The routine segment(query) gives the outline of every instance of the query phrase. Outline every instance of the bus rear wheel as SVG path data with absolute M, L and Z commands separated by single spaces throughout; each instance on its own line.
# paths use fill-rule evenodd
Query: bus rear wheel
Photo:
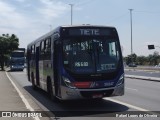
M 53 91 L 51 79 L 48 77 L 47 80 L 47 90 L 48 96 L 51 100 L 56 101 L 57 101 L 57 98 L 53 95 Z
M 35 84 L 34 78 L 34 74 L 32 73 L 31 75 L 32 87 L 35 91 L 37 88 Z

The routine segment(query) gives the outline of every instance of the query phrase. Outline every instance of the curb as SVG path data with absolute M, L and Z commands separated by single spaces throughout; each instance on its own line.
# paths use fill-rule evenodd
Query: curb
M 134 69 L 128 69 L 126 68 L 123 70 L 128 71 L 140 71 L 153 72 L 160 72 L 160 69 L 146 69 L 148 70 L 144 69 L 136 69 L 132 68 Z
M 145 80 L 150 81 L 160 82 L 160 78 L 155 77 L 151 77 L 141 76 L 129 75 L 125 75 L 126 78 L 137 79 Z

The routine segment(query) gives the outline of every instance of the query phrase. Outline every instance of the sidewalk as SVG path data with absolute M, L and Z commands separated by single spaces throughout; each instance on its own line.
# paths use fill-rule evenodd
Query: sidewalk
M 3 111 L 13 111 L 11 112 L 18 111 L 29 111 L 26 107 L 19 95 L 13 86 L 10 81 L 7 77 L 5 71 L 0 71 L 0 116 L 1 116 Z M 15 120 L 13 119 L 17 120 L 21 120 L 22 118 L 16 118 L 18 117 L 13 118 L 3 117 L 5 118 L 0 118 L 1 119 L 3 120 L 8 119 Z M 31 118 L 23 118 L 23 119 L 28 120 L 34 120 Z

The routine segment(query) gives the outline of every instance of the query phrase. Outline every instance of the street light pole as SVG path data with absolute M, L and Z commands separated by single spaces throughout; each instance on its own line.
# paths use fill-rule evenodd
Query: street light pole
M 73 4 L 69 4 L 71 7 L 71 24 L 72 26 L 72 21 L 73 15 L 72 11 L 73 7 Z
M 133 50 L 132 39 L 132 13 L 133 9 L 129 9 L 130 13 L 130 20 L 131 32 L 131 62 L 133 62 L 132 59 Z

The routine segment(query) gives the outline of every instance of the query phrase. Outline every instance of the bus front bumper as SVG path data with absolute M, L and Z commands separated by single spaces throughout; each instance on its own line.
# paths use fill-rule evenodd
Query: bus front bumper
M 107 88 L 91 89 L 81 89 L 71 88 L 64 86 L 61 87 L 61 99 L 64 100 L 82 99 L 91 99 L 100 98 L 107 97 L 116 96 L 120 96 L 124 95 L 124 84 L 122 84 L 119 86 Z
M 24 68 L 24 66 L 22 65 L 11 65 L 10 68 L 12 70 L 23 70 Z

